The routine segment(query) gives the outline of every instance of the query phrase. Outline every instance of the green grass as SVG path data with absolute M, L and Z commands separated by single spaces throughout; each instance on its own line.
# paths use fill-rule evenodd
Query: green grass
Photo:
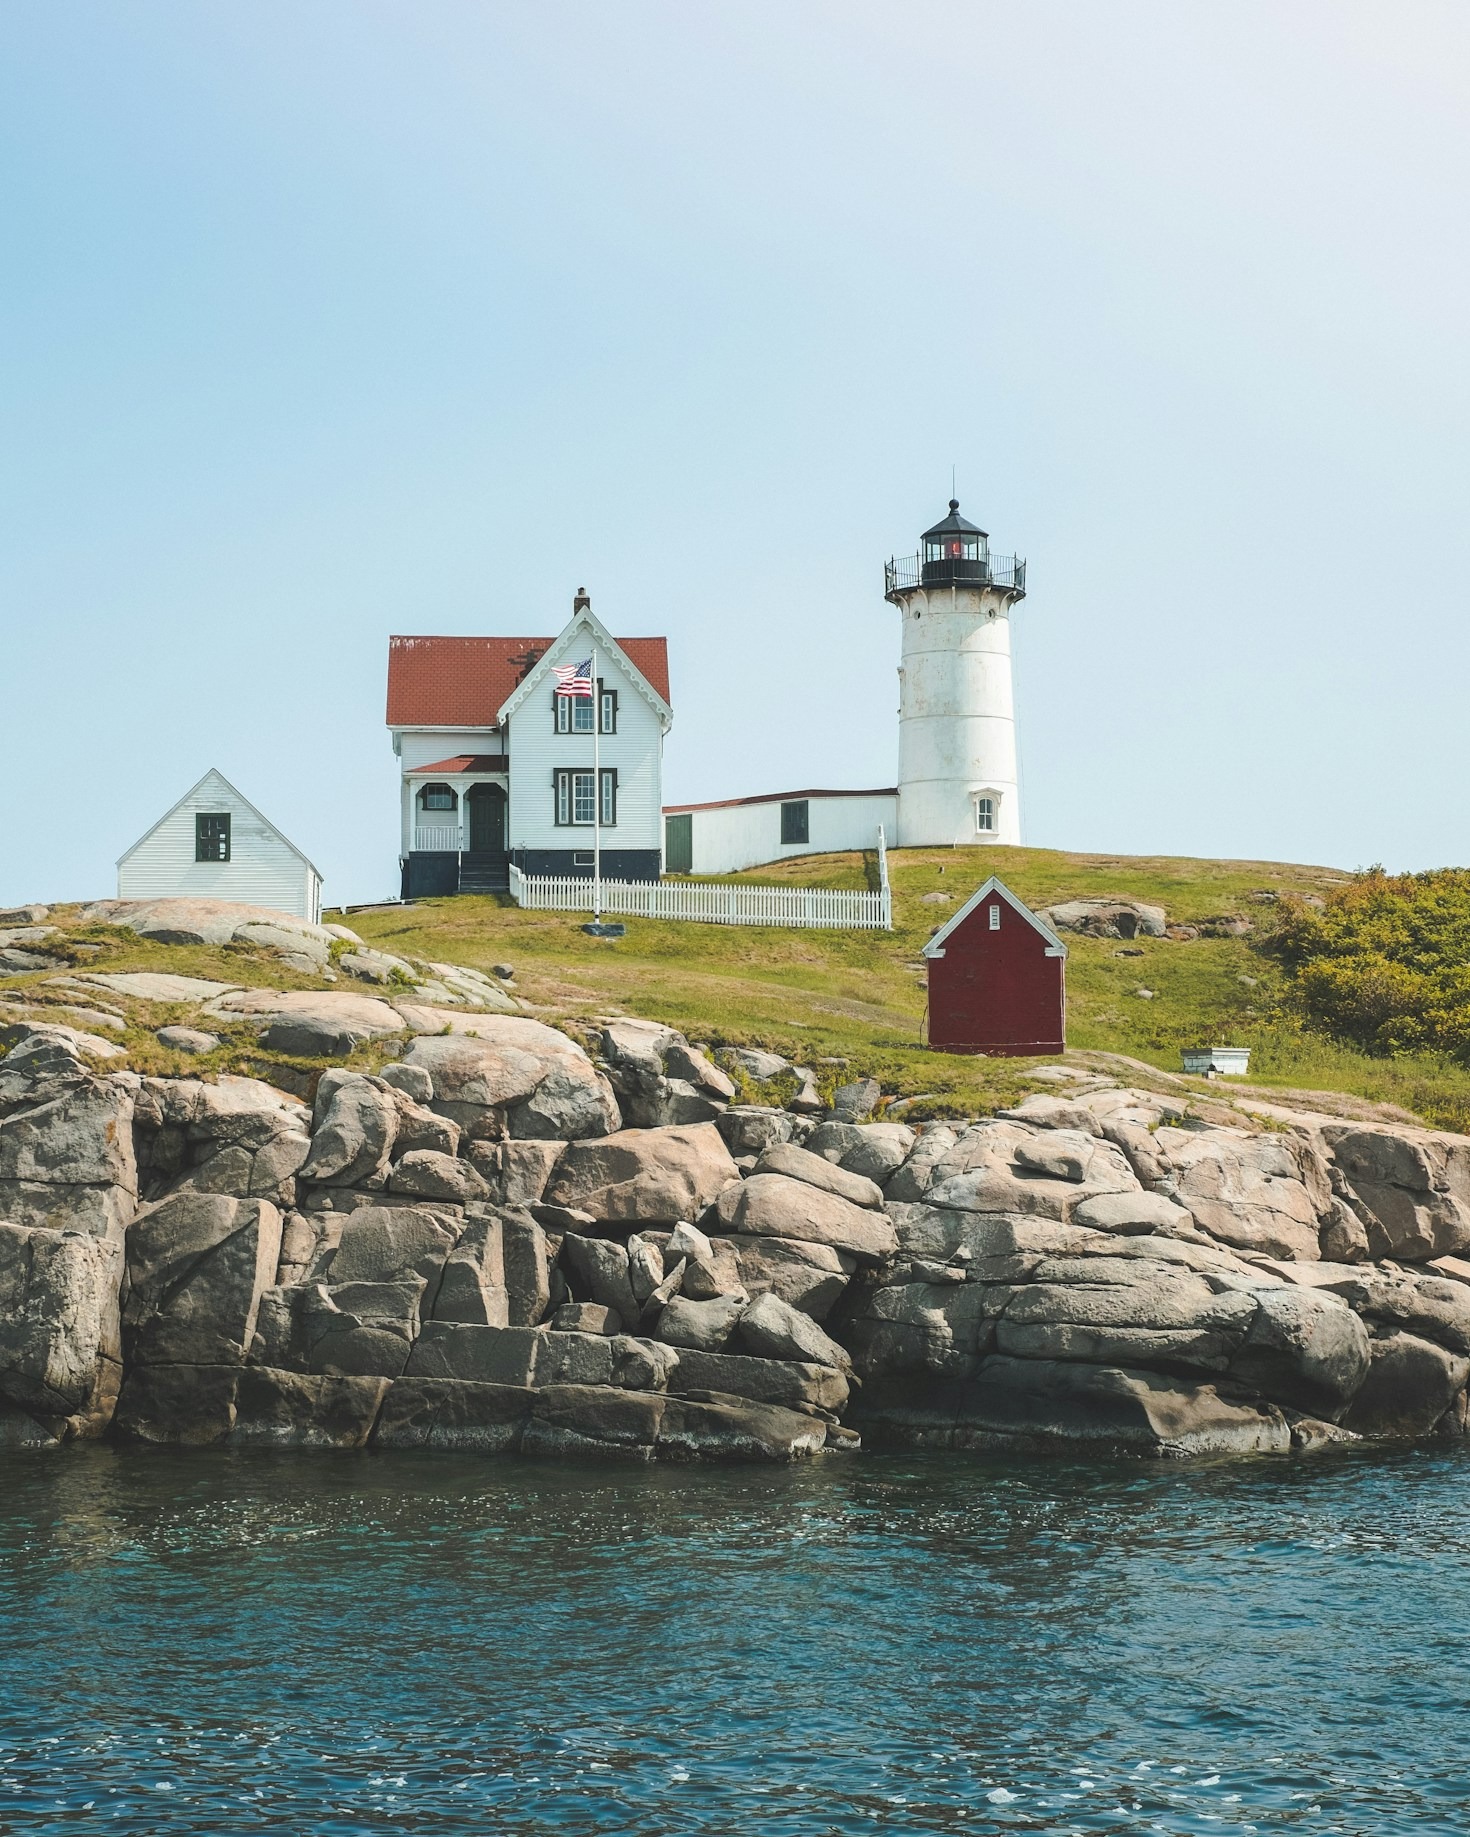
M 1268 926 L 1280 894 L 1322 895 L 1347 877 L 1333 869 L 1264 862 L 1104 856 L 999 848 L 984 851 L 916 850 L 890 854 L 896 927 L 892 933 L 785 930 L 628 919 L 624 940 L 589 939 L 578 915 L 521 911 L 504 900 L 462 897 L 357 913 L 349 921 L 369 941 L 389 951 L 458 961 L 483 969 L 503 960 L 515 965 L 520 993 L 548 1016 L 574 1022 L 616 1009 L 673 1024 L 695 1041 L 765 1045 L 807 1062 L 840 1057 L 900 1095 L 932 1094 L 931 1113 L 974 1113 L 1010 1102 L 1037 1083 L 1026 1075 L 1036 1063 L 932 1053 L 922 1043 L 925 984 L 919 952 L 926 938 L 993 871 L 1032 906 L 1117 894 L 1164 906 L 1172 923 L 1197 925 L 1231 916 Z M 1068 1040 L 1073 1050 L 1121 1053 L 1177 1075 L 1182 1047 L 1228 1042 L 1252 1047 L 1252 1086 L 1331 1091 L 1408 1109 L 1446 1127 L 1470 1127 L 1470 1072 L 1435 1054 L 1378 1060 L 1297 1030 L 1281 1021 L 1282 971 L 1246 936 L 1121 942 L 1068 936 Z M 862 888 L 871 878 L 873 858 L 852 854 L 801 858 L 728 878 Z M 952 895 L 948 906 L 924 902 L 934 892 Z
M 1125 942 L 1068 936 L 1068 1038 L 1073 1054 L 1120 1053 L 1177 1079 L 1182 1047 L 1218 1043 L 1252 1047 L 1252 1089 L 1331 1092 L 1408 1111 L 1443 1127 L 1470 1130 L 1470 1069 L 1434 1052 L 1374 1058 L 1290 1021 L 1283 970 L 1258 944 L 1281 894 L 1322 896 L 1347 878 L 1333 869 L 1279 863 L 1090 855 L 998 849 L 897 851 L 890 856 L 896 927 L 892 933 L 735 927 L 630 919 L 621 941 L 588 938 L 580 915 L 521 911 L 505 900 L 465 897 L 357 912 L 347 922 L 369 942 L 394 953 L 488 969 L 501 961 L 516 966 L 518 991 L 539 1015 L 574 1027 L 614 1010 L 667 1022 L 698 1042 L 763 1045 L 815 1066 L 824 1084 L 862 1073 L 875 1076 L 895 1095 L 928 1097 L 915 1114 L 976 1114 L 1002 1106 L 1043 1085 L 1030 1075 L 1040 1062 L 931 1053 L 923 1044 L 925 985 L 920 947 L 991 871 L 1036 908 L 1070 898 L 1120 895 L 1164 906 L 1172 923 L 1199 925 L 1225 917 L 1244 917 L 1258 928 L 1251 936 Z M 322 980 L 287 968 L 259 947 L 164 946 L 105 926 L 78 927 L 67 908 L 56 909 L 66 937 L 42 946 L 82 969 L 153 969 L 251 985 L 320 989 Z M 226 1025 L 221 1049 L 202 1060 L 166 1051 L 151 1032 L 167 1022 L 199 1023 L 191 1007 L 123 1001 L 97 992 L 99 1002 L 128 1011 L 127 1046 L 138 1069 L 175 1074 L 242 1070 L 304 1093 L 317 1066 L 263 1053 L 249 1025 Z M 876 872 L 871 854 L 793 859 L 731 878 L 863 888 Z M 60 989 L 44 973 L 0 982 L 6 1001 L 87 1001 L 83 992 Z M 393 995 L 342 976 L 332 987 L 357 993 Z M 1198 1092 L 1217 1098 L 1240 1087 L 1197 1083 Z M 376 1046 L 352 1062 L 373 1063 L 388 1049 Z

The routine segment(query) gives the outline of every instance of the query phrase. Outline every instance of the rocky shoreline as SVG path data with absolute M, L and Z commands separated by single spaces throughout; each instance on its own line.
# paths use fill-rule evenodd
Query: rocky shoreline
M 585 1045 L 525 1013 L 430 1005 L 419 991 L 377 1023 L 378 1072 L 327 1066 L 304 1101 L 248 1076 L 142 1076 L 102 1039 L 47 1019 L 6 1021 L 0 1080 L 0 1446 L 24 1450 L 95 1437 L 177 1446 L 452 1449 L 551 1455 L 783 1461 L 861 1445 L 1179 1456 L 1300 1451 L 1348 1441 L 1465 1435 L 1470 1306 L 1470 1137 L 1255 1105 L 1252 1114 L 1193 1115 L 1189 1101 L 1057 1068 L 1058 1090 L 969 1125 L 868 1120 L 878 1089 L 855 1082 L 824 1107 L 810 1078 L 770 1053 L 702 1051 L 666 1026 L 615 1016 Z M 254 992 L 223 1009 L 351 1047 L 355 995 Z

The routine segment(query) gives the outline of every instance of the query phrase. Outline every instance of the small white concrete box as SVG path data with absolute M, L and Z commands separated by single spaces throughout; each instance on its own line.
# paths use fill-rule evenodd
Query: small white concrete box
M 1244 1076 L 1248 1074 L 1250 1049 L 1213 1046 L 1205 1049 L 1185 1049 L 1182 1054 L 1183 1070 L 1187 1073 L 1200 1075 Z

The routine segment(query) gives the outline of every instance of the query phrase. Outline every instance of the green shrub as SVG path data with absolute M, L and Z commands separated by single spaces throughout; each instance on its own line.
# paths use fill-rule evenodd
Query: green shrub
M 1265 945 L 1289 972 L 1284 1004 L 1308 1025 L 1380 1057 L 1428 1049 L 1444 1052 L 1462 1062 L 1470 1062 L 1470 870 L 1448 869 L 1392 876 L 1377 867 L 1364 871 L 1316 906 L 1291 898 L 1284 901 L 1281 922 Z

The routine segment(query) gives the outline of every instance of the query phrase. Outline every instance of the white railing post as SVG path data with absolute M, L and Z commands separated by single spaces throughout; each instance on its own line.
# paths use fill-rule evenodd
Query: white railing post
M 878 827 L 877 849 L 880 881 L 878 923 L 880 928 L 893 930 L 891 888 L 888 870 L 886 844 L 883 826 Z

